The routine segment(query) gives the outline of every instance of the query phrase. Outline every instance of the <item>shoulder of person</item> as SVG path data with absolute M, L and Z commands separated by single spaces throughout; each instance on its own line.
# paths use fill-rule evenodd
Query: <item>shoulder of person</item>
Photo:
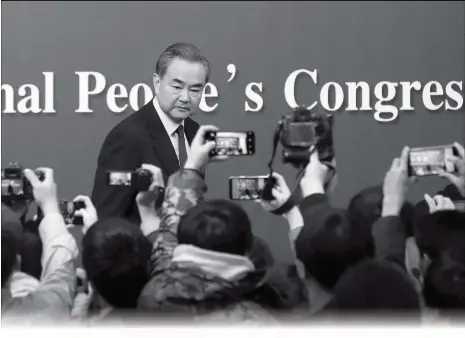
M 105 143 L 110 142 L 116 140 L 126 139 L 131 141 L 131 143 L 137 142 L 142 134 L 143 130 L 141 127 L 144 125 L 143 114 L 143 110 L 145 106 L 143 106 L 137 111 L 131 113 L 126 117 L 117 123 L 108 133 L 105 139 Z

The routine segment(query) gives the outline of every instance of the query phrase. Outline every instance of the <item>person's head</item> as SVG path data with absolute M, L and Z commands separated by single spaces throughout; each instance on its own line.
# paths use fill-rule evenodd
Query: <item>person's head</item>
M 375 315 L 383 313 L 386 314 L 396 314 L 396 312 L 411 312 L 419 317 L 420 313 L 420 303 L 418 295 L 414 287 L 402 269 L 396 266 L 392 263 L 373 260 L 369 260 L 360 263 L 349 269 L 341 278 L 334 288 L 334 295 L 324 311 L 332 311 L 337 312 L 346 311 L 347 315 L 370 314 Z
M 328 290 L 332 290 L 342 274 L 351 266 L 363 259 L 369 257 L 372 253 L 371 241 L 367 239 L 372 235 L 364 229 L 356 226 L 348 221 L 343 210 L 339 210 L 330 217 L 323 220 L 314 217 L 311 224 L 305 225 L 301 231 L 295 242 L 295 249 L 297 257 L 305 267 L 306 272 L 323 287 Z
M 207 250 L 238 255 L 247 256 L 252 246 L 253 236 L 250 221 L 247 214 L 239 205 L 227 200 L 212 200 L 202 203 L 190 209 L 181 219 L 178 228 L 178 240 L 179 244 L 189 244 Z
M 120 308 L 136 308 L 138 297 L 143 287 L 149 279 L 148 267 L 151 250 L 151 245 L 138 226 L 121 218 L 108 218 L 97 222 L 86 232 L 82 242 L 82 261 L 88 280 L 100 296 L 113 307 Z
M 465 213 L 455 210 L 442 210 L 429 214 L 423 214 L 415 218 L 413 229 L 415 241 L 422 256 L 427 256 L 432 260 L 439 256 L 441 252 L 449 248 L 459 246 L 465 243 Z
M 440 253 L 438 257 L 432 260 L 431 264 L 426 271 L 423 287 L 423 295 L 425 302 L 428 307 L 437 309 L 443 312 L 454 310 L 465 311 L 465 244 L 461 246 L 448 249 Z
M 208 61 L 193 44 L 186 43 L 176 43 L 167 48 L 161 55 L 157 61 L 155 73 L 153 77 L 154 87 L 156 96 L 161 109 L 174 121 L 179 123 L 190 116 L 199 106 L 204 88 L 209 79 L 210 67 Z
M 381 218 L 384 195 L 382 186 L 374 186 L 364 189 L 353 196 L 349 203 L 347 210 L 347 216 L 350 222 L 357 225 L 359 228 L 363 228 L 367 233 L 371 234 L 371 229 L 374 223 L 380 218 Z M 412 227 L 415 211 L 413 204 L 405 202 L 401 210 L 400 217 L 406 227 L 408 235 L 412 235 Z
M 2 224 L 1 237 L 1 287 L 3 288 L 8 286 L 8 283 L 13 273 L 17 268 L 19 264 L 19 243 L 18 239 L 16 235 L 7 224 Z

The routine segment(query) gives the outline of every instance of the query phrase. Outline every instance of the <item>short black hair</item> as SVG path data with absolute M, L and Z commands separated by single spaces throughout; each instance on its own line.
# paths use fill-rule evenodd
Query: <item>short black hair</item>
M 353 196 L 349 203 L 347 210 L 347 217 L 352 224 L 356 224 L 359 228 L 363 228 L 371 233 L 371 229 L 374 223 L 381 217 L 383 204 L 384 195 L 382 186 L 377 185 L 361 190 L 360 192 Z M 401 209 L 400 215 L 399 215 L 407 231 L 407 237 L 413 236 L 413 223 L 415 215 L 415 208 L 413 204 L 409 202 L 405 202 Z M 374 254 L 374 243 L 372 249 Z
M 205 68 L 207 72 L 206 82 L 210 81 L 209 80 L 210 70 L 210 66 L 208 61 L 205 56 L 202 55 L 197 47 L 190 43 L 178 42 L 168 47 L 160 56 L 157 62 L 155 71 L 157 75 L 162 79 L 166 73 L 169 66 L 174 58 L 179 58 L 183 60 L 192 62 L 197 63 L 201 63 Z
M 149 279 L 148 267 L 151 250 L 151 244 L 138 226 L 124 219 L 111 217 L 97 222 L 89 229 L 83 238 L 82 245 L 82 262 L 88 278 L 98 293 L 111 305 L 117 308 L 136 308 L 138 297 L 142 289 Z
M 371 236 L 371 232 L 363 233 L 363 229 L 358 228 L 347 220 L 344 210 L 338 209 L 334 209 L 331 215 L 324 215 L 322 221 L 315 217 L 310 224 L 305 224 L 295 242 L 295 249 L 297 257 L 303 264 L 307 272 L 322 286 L 331 291 L 342 274 L 351 266 L 370 256 L 371 250 L 370 241 L 366 239 Z
M 430 307 L 442 310 L 465 310 L 465 245 L 450 248 L 441 252 L 437 258 L 433 259 L 425 274 L 423 289 L 423 294 L 426 304 Z
M 17 256 L 19 253 L 19 240 L 13 231 L 12 231 L 4 224 L 2 224 L 1 235 L 1 287 L 3 288 L 13 273 L 17 260 Z
M 404 270 L 399 266 L 387 261 L 379 260 L 365 260 L 347 270 L 336 285 L 334 289 L 334 295 L 332 299 L 326 307 L 326 311 L 346 311 L 349 316 L 352 314 L 364 314 L 368 315 L 385 314 L 394 314 L 397 312 L 402 312 L 414 314 L 418 317 L 420 316 L 420 301 L 416 290 Z
M 178 228 L 178 240 L 179 244 L 189 244 L 204 249 L 219 252 L 246 256 L 251 247 L 253 237 L 249 217 L 242 207 L 231 201 L 219 199 L 214 199 L 200 204 L 189 210 L 181 219 Z
M 23 232 L 20 243 L 21 271 L 30 275 L 40 280 L 42 272 L 42 264 L 41 259 L 43 252 L 43 244 L 38 230 L 39 226 L 38 222 L 33 220 L 29 220 L 23 224 Z
M 417 217 L 413 226 L 415 239 L 417 246 L 422 254 L 427 254 L 432 260 L 439 256 L 442 251 L 452 247 L 459 247 L 463 245 L 465 237 L 465 213 L 457 210 L 442 210 L 429 214 L 422 214 Z

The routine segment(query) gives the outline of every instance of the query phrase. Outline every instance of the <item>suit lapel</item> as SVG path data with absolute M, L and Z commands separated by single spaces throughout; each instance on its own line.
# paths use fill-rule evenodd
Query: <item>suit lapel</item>
M 159 159 L 163 167 L 163 171 L 169 176 L 175 172 L 179 169 L 179 164 L 177 156 L 174 148 L 172 144 L 169 136 L 164 127 L 154 106 L 153 105 L 153 101 L 150 101 L 147 105 L 146 117 L 147 119 L 147 127 L 150 135 L 153 140 L 152 144 L 151 144 Z
M 187 140 L 189 144 L 190 145 L 197 132 L 199 128 L 198 124 L 191 119 L 192 118 L 187 118 L 185 121 L 184 126 L 185 124 L 185 132 Z

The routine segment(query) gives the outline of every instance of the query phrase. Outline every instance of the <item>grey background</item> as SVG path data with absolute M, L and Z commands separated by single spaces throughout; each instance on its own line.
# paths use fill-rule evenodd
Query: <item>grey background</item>
M 129 88 L 141 82 L 151 85 L 151 77 L 159 54 L 170 44 L 180 41 L 192 42 L 208 57 L 212 66 L 211 82 L 218 86 L 220 107 L 212 113 L 201 113 L 194 117 L 201 124 L 214 124 L 225 130 L 255 129 L 257 140 L 257 154 L 253 157 L 232 159 L 226 163 L 213 165 L 208 169 L 209 197 L 227 197 L 229 175 L 264 174 L 271 150 L 272 135 L 278 119 L 289 109 L 284 99 L 284 82 L 290 73 L 298 68 L 318 69 L 319 86 L 314 87 L 308 79 L 300 80 L 296 94 L 298 102 L 311 104 L 318 96 L 319 90 L 325 82 L 367 81 L 372 86 L 381 81 L 438 81 L 445 85 L 449 81 L 464 81 L 464 6 L 462 2 L 387 2 L 231 3 L 208 3 L 76 2 L 2 2 L 2 81 L 17 88 L 24 83 L 36 84 L 43 91 L 43 71 L 55 72 L 55 114 L 2 114 L 2 166 L 13 159 L 29 167 L 48 166 L 54 168 L 61 198 L 70 199 L 79 194 L 90 194 L 99 150 L 105 136 L 115 124 L 131 113 L 130 109 L 120 114 L 114 114 L 106 107 L 105 94 L 90 100 L 95 113 L 84 116 L 74 112 L 78 107 L 78 79 L 74 71 L 97 71 L 103 73 L 108 84 L 121 83 Z M 351 196 L 364 187 L 381 182 L 394 156 L 398 155 L 403 145 L 418 146 L 442 144 L 464 140 L 465 118 L 464 112 L 428 112 L 422 105 L 421 96 L 417 94 L 413 97 L 417 109 L 413 112 L 401 112 L 396 123 L 377 123 L 372 112 L 337 112 L 335 118 L 335 141 L 340 180 L 337 190 L 332 198 L 336 206 L 345 207 Z M 255 233 L 268 241 L 279 260 L 289 260 L 290 254 L 287 239 L 287 229 L 283 220 L 263 212 L 257 204 L 243 203 L 253 221 Z M 264 107 L 260 113 L 245 113 L 244 108 L 246 84 L 253 81 L 264 82 Z M 446 182 L 435 178 L 420 181 L 409 196 L 415 202 L 426 192 L 434 193 Z M 275 165 L 293 187 L 296 172 L 290 167 L 282 165 L 278 156 Z M 235 79 L 228 84 L 226 66 L 233 62 L 238 70 Z

